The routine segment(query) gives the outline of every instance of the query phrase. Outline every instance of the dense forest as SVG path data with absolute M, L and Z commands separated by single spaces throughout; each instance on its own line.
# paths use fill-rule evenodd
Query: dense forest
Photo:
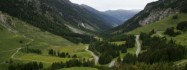
M 161 37 L 163 38 L 157 37 L 150 37 L 152 36 L 144 33 L 142 33 L 140 34 L 140 38 L 142 41 L 142 49 L 145 50 L 146 50 L 146 51 L 140 54 L 138 58 L 138 61 L 143 62 L 150 63 L 150 64 L 158 62 L 168 62 L 180 60 L 180 59 L 185 58 L 186 54 L 187 54 L 186 51 L 187 51 L 185 47 L 181 45 L 176 44 L 176 42 L 172 39 L 168 41 L 166 38 L 167 37 Z
M 187 54 L 187 50 L 184 46 L 177 44 L 176 43 L 173 39 L 169 39 L 169 40 L 165 37 L 161 37 L 153 36 L 153 35 L 155 32 L 155 30 L 150 31 L 152 32 L 146 33 L 141 33 L 140 35 L 140 39 L 142 43 L 142 51 L 138 56 L 138 57 L 132 54 L 128 53 L 124 57 L 122 60 L 119 58 L 118 58 L 116 66 L 112 68 L 100 67 L 101 70 L 125 70 L 123 69 L 132 70 L 166 70 L 186 70 L 187 66 L 176 66 L 173 62 L 186 58 Z M 107 49 L 108 51 L 108 47 L 104 49 L 106 50 Z M 99 46 L 100 48 L 103 46 Z M 180 22 L 179 26 L 181 24 Z M 118 37 L 114 38 L 117 39 L 117 38 Z M 127 46 L 122 46 L 125 47 Z
M 134 37 L 133 35 L 127 35 L 123 38 L 121 38 L 119 39 L 125 41 L 124 40 L 127 42 L 125 44 L 119 45 L 111 43 L 110 42 L 118 40 L 118 41 L 120 40 L 116 38 L 117 39 L 113 39 L 102 41 L 96 41 L 91 43 L 89 49 L 90 50 L 94 52 L 96 54 L 100 56 L 99 61 L 100 64 L 106 64 L 110 62 L 111 62 L 112 59 L 119 57 L 120 53 L 126 53 L 128 48 L 131 48 L 135 46 L 135 42 Z

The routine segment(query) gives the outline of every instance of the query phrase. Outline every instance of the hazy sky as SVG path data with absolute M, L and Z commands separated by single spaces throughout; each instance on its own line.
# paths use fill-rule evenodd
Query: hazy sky
M 98 10 L 102 11 L 109 10 L 124 9 L 128 10 L 135 9 L 139 9 L 137 10 L 143 9 L 146 5 L 146 4 L 150 2 L 156 1 L 158 0 L 70 0 L 71 2 L 79 4 L 85 4 L 90 6 Z

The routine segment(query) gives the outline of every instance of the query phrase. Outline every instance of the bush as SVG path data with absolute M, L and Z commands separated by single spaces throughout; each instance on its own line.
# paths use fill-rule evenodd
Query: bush
M 181 34 L 180 32 L 175 32 L 175 28 L 173 27 L 169 28 L 168 27 L 164 33 L 164 34 L 171 36 L 175 36 Z
M 134 64 L 136 61 L 136 56 L 133 55 L 128 53 L 123 59 L 123 63 L 130 64 Z
M 182 21 L 184 22 L 179 22 L 181 23 L 177 24 L 177 29 L 182 31 L 186 31 L 187 29 L 187 21 Z
M 171 18 L 174 19 L 178 19 L 178 15 L 175 15 Z

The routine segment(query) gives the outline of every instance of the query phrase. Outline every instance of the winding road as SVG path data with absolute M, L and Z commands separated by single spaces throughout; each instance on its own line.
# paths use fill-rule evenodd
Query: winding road
M 24 60 L 29 60 L 27 59 L 22 59 L 13 57 L 22 49 L 22 47 L 18 47 L 20 48 L 13 49 L 6 51 L 0 51 L 3 52 L 8 52 L 16 50 L 16 52 L 11 55 L 11 59 Z M 34 41 L 34 39 L 30 39 L 32 40 L 28 42 L 23 45 L 28 45 Z M 5 62 L 1 62 L 0 64 L 3 64 Z M 35 60 L 30 60 L 33 61 L 37 61 Z
M 16 52 L 11 55 L 11 58 L 14 59 L 15 59 L 14 56 L 23 48 L 21 47 L 19 48 L 17 48 Z M 34 41 L 34 39 L 30 39 L 32 40 L 30 41 L 23 45 L 26 45 L 24 46 L 28 45 Z M 14 48 L 14 50 L 15 50 L 15 49 Z M 17 59 L 18 59 L 18 58 L 17 57 Z
M 95 61 L 95 65 L 99 64 L 98 63 L 99 57 L 92 52 L 93 51 L 88 50 L 89 48 L 89 46 L 86 46 L 85 50 L 90 53 L 93 57 Z
M 139 39 L 140 35 L 136 35 L 136 40 L 135 38 L 137 46 L 136 54 L 137 58 L 141 50 L 141 45 Z
M 21 47 L 17 49 L 16 52 L 11 55 L 12 60 L 14 57 L 22 48 Z
M 11 56 L 12 59 L 20 60 L 33 61 L 46 63 L 51 63 L 53 62 L 40 61 L 37 60 L 25 59 L 13 57 L 24 47 L 21 47 L 16 49 L 18 50 L 13 54 Z M 31 41 L 26 43 L 25 45 L 28 45 L 34 41 L 34 39 L 31 39 Z M 15 49 L 14 48 L 14 50 L 15 50 Z

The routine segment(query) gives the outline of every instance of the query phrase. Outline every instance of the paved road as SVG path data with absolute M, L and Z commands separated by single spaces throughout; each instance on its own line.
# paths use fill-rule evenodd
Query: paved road
M 85 50 L 89 52 L 93 57 L 95 61 L 95 65 L 98 64 L 99 57 L 92 52 L 93 51 L 88 50 L 89 48 L 89 46 L 86 46 Z
M 136 40 L 135 38 L 137 46 L 136 54 L 137 58 L 141 50 L 141 45 L 139 39 L 140 35 L 136 35 Z
M 115 60 L 111 61 L 111 62 L 108 67 L 109 67 L 109 68 L 114 66 L 116 62 L 116 60 Z

